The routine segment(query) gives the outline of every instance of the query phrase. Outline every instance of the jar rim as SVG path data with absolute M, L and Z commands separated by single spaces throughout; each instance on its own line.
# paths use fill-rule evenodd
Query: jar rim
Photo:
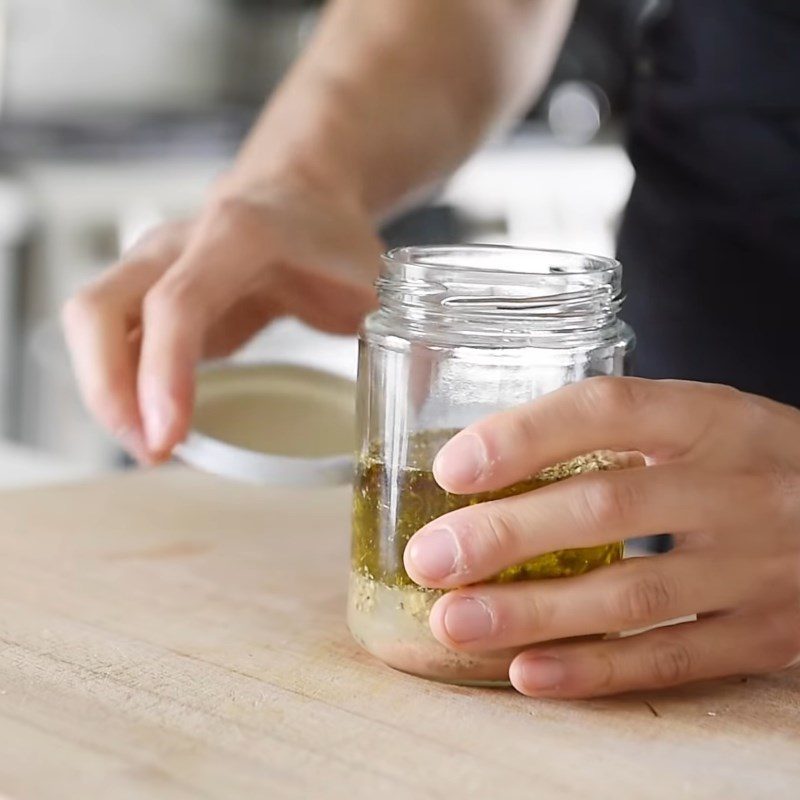
M 491 243 L 467 243 L 456 245 L 445 244 L 396 247 L 383 254 L 382 259 L 386 266 L 416 266 L 469 273 L 474 276 L 483 273 L 498 277 L 502 276 L 518 280 L 526 276 L 537 277 L 553 273 L 553 267 L 557 265 L 557 273 L 564 275 L 613 275 L 621 271 L 621 264 L 616 258 L 567 250 Z M 469 262 L 477 257 L 506 259 L 506 263 L 519 259 L 521 267 L 539 266 L 539 269 L 521 268 L 512 269 L 505 266 L 487 266 Z M 547 263 L 543 257 L 550 257 L 558 260 L 558 264 Z M 540 260 L 538 264 L 531 258 Z

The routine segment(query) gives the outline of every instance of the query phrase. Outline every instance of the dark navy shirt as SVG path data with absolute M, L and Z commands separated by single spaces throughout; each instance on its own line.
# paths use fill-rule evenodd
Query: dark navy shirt
M 800 407 L 800 0 L 675 0 L 654 4 L 643 26 L 628 150 L 638 174 L 620 234 L 619 255 L 624 265 L 628 297 L 624 316 L 637 330 L 636 372 L 647 377 L 673 377 L 725 383 Z

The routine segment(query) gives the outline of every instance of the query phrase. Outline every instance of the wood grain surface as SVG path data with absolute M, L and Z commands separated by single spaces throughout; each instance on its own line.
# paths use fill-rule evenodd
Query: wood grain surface
M 0 794 L 8 798 L 404 798 L 800 798 L 800 672 L 730 681 L 666 693 L 587 702 L 532 701 L 507 690 L 470 689 L 435 684 L 391 671 L 358 649 L 344 624 L 349 502 L 347 490 L 266 491 L 173 468 L 83 485 L 0 494 Z

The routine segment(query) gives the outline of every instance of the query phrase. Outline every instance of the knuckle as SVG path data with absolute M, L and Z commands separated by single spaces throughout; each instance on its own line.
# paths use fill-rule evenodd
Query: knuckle
M 125 255 L 126 259 L 153 258 L 163 255 L 175 257 L 183 245 L 187 226 L 181 223 L 170 223 L 158 225 L 144 232 Z
M 247 233 L 260 234 L 263 230 L 265 221 L 262 207 L 254 201 L 239 195 L 229 195 L 218 200 L 214 205 L 212 218 L 216 231 L 223 236 L 236 236 Z
M 222 218 L 233 220 L 237 220 L 247 216 L 252 213 L 255 204 L 247 198 L 238 194 L 229 194 L 219 199 L 215 205 L 216 213 Z
M 148 291 L 143 302 L 143 313 L 146 318 L 151 319 L 168 317 L 173 319 L 187 317 L 198 304 L 199 300 L 196 289 L 191 281 L 181 278 L 165 278 Z
M 630 379 L 617 377 L 599 376 L 584 381 L 582 385 L 583 391 L 583 401 L 587 409 L 593 412 L 599 409 L 603 412 L 610 415 L 626 415 L 635 412 L 641 404 L 641 394 L 638 384 Z
M 185 245 L 192 225 L 184 220 L 176 220 L 153 226 L 144 232 L 123 255 L 121 259 L 123 263 L 139 262 L 143 264 L 150 262 L 159 263 L 176 259 Z
M 613 656 L 608 652 L 601 650 L 597 654 L 592 670 L 594 678 L 593 694 L 603 695 L 612 693 L 619 690 L 619 671 Z
M 717 403 L 724 404 L 743 410 L 755 410 L 759 407 L 757 404 L 750 402 L 750 396 L 738 389 L 729 385 L 719 384 L 707 384 L 706 388 L 710 395 Z
M 103 298 L 100 292 L 94 287 L 87 287 L 71 297 L 63 305 L 61 311 L 62 324 L 68 329 L 80 325 L 97 314 L 103 306 Z
M 718 406 L 727 410 L 727 416 L 732 417 L 740 427 L 744 435 L 748 436 L 753 442 L 758 443 L 762 436 L 772 428 L 775 417 L 774 412 L 765 399 L 728 386 L 717 386 L 712 389 Z
M 511 412 L 508 418 L 510 425 L 510 440 L 523 445 L 527 443 L 537 441 L 541 434 L 541 430 L 537 424 L 539 417 L 534 411 L 535 405 L 531 402 Z
M 553 616 L 553 609 L 543 598 L 540 593 L 533 591 L 529 591 L 524 598 L 523 618 L 524 622 L 525 632 L 529 634 L 534 634 L 537 640 L 544 638 L 542 634 L 550 628 Z
M 656 644 L 649 653 L 649 671 L 658 685 L 667 686 L 683 683 L 691 677 L 694 660 L 689 648 L 680 639 Z
M 147 292 L 143 300 L 142 307 L 143 316 L 148 319 L 155 318 L 170 314 L 173 310 L 172 301 L 160 284 Z
M 629 480 L 618 480 L 605 476 L 586 480 L 579 502 L 578 516 L 588 530 L 603 530 L 616 525 L 628 518 L 641 502 L 639 490 Z
M 624 627 L 634 627 L 668 619 L 672 614 L 674 606 L 674 587 L 660 572 L 650 572 L 636 577 L 620 587 L 611 600 L 611 611 L 616 620 Z
M 484 534 L 482 538 L 481 547 L 483 551 L 483 556 L 497 563 L 502 563 L 509 555 L 513 555 L 518 551 L 519 538 L 516 527 L 506 513 L 496 509 L 487 508 L 483 517 L 482 526 Z

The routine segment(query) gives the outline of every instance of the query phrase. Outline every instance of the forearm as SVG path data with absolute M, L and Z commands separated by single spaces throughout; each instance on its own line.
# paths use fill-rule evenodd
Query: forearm
M 238 158 L 225 186 L 246 188 L 287 172 L 301 175 L 325 187 L 354 194 L 374 215 L 384 213 L 414 192 L 451 172 L 482 140 L 495 125 L 518 114 L 544 84 L 561 45 L 575 0 L 332 0 L 311 43 L 268 104 Z

